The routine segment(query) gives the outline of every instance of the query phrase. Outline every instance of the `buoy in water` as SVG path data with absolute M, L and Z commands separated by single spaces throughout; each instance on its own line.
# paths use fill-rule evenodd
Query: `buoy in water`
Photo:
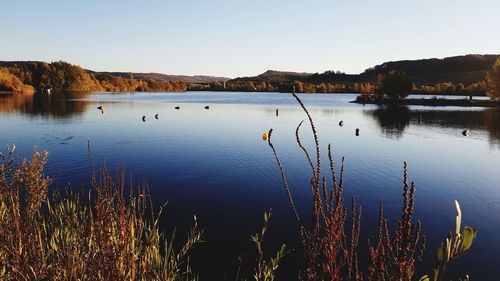
M 178 106 L 176 106 L 175 109 L 177 109 L 177 110 L 181 108 Z
M 209 108 L 209 106 L 205 106 L 204 108 L 208 110 Z
M 98 110 L 102 110 L 104 108 L 102 106 L 98 106 L 97 108 Z
M 143 116 L 142 119 L 143 122 L 147 121 L 146 120 L 146 116 Z
M 264 132 L 262 135 L 262 139 L 263 141 L 267 141 L 268 139 L 268 132 Z
M 340 125 L 342 128 L 343 124 L 343 122 L 342 119 L 339 123 L 339 127 Z
M 159 119 L 159 115 L 157 113 L 155 116 L 155 119 Z
M 468 136 L 468 130 L 463 130 L 462 135 L 464 136 Z
M 279 114 L 279 110 L 277 109 L 276 109 L 276 116 L 277 118 Z
M 359 128 L 356 128 L 355 135 L 358 136 L 359 136 Z

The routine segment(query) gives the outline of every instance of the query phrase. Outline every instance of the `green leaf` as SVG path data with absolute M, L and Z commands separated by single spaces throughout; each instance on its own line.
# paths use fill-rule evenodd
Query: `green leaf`
M 269 219 L 269 213 L 268 212 L 264 212 L 264 222 L 267 223 Z
M 438 264 L 442 263 L 443 259 L 443 244 L 441 243 L 437 250 L 436 255 L 436 263 Z
M 420 281 L 430 281 L 430 279 L 428 275 L 426 275 L 422 276 L 419 280 Z
M 462 251 L 464 252 L 468 250 L 472 245 L 473 241 L 474 240 L 476 236 L 477 230 L 467 226 L 467 227 L 464 228 L 463 234 Z
M 287 245 L 283 244 L 282 245 L 279 252 L 280 252 L 280 255 L 284 256 L 286 254 L 287 250 L 286 246 Z

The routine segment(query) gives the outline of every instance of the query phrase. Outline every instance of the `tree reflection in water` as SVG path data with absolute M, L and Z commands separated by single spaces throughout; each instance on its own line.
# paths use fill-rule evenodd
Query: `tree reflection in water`
M 455 128 L 461 132 L 463 129 L 474 130 L 478 130 L 487 131 L 491 145 L 500 145 L 500 109 L 490 108 L 482 110 L 448 110 L 444 109 L 424 110 L 411 110 L 405 106 L 388 106 L 369 111 L 363 111 L 367 114 L 371 115 L 377 122 L 385 137 L 398 139 L 401 138 L 405 130 L 410 124 L 417 126 L 419 125 L 442 128 Z
M 64 118 L 81 115 L 85 112 L 90 103 L 91 102 L 81 99 L 76 99 L 81 96 L 81 94 L 67 93 L 61 94 L 44 95 L 46 94 L 15 94 L 7 96 L 0 96 L 0 112 L 9 113 L 18 112 L 26 115 L 37 116 L 41 116 L 45 118 Z
M 484 111 L 485 121 L 485 125 L 486 129 L 489 133 L 489 137 L 490 141 L 493 144 L 497 143 L 496 144 L 500 146 L 500 109 L 487 109 Z
M 405 129 L 410 123 L 411 113 L 408 107 L 404 106 L 389 106 L 387 107 L 382 107 L 370 112 L 370 113 L 375 119 L 382 130 L 383 134 L 387 137 L 399 139 L 402 136 Z

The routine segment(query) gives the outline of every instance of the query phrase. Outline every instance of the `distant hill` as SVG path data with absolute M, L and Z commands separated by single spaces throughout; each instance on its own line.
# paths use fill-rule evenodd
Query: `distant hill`
M 262 82 L 283 83 L 288 82 L 292 81 L 292 82 L 297 80 L 300 81 L 312 75 L 312 73 L 298 72 L 290 72 L 271 70 L 269 70 L 259 75 L 251 77 L 239 77 L 235 79 L 230 80 L 230 82 Z
M 141 79 L 145 80 L 150 79 L 160 82 L 172 81 L 173 82 L 198 83 L 207 83 L 222 82 L 230 80 L 230 78 L 223 77 L 219 77 L 200 75 L 189 76 L 185 75 L 170 75 L 159 73 L 142 73 L 120 72 L 97 72 L 92 70 L 84 69 L 89 73 L 96 75 L 102 74 L 111 76 L 115 76 L 125 78 L 130 78 L 131 74 L 135 79 Z M 37 61 L 0 61 L 0 67 L 26 66 L 37 65 L 45 62 Z
M 114 76 L 119 76 L 125 78 L 130 78 L 132 75 L 136 79 L 150 79 L 155 80 L 160 82 L 171 81 L 178 82 L 180 81 L 188 83 L 207 83 L 224 82 L 229 80 L 231 78 L 200 75 L 189 76 L 185 75 L 170 75 L 159 73 L 142 73 L 120 72 L 96 72 L 90 71 L 93 73 L 98 74 L 102 74 Z
M 360 76 L 370 79 L 375 79 L 378 74 L 382 74 L 392 69 L 397 69 L 405 71 L 410 78 L 415 84 L 420 85 L 424 84 L 429 85 L 446 82 L 459 83 L 466 85 L 483 81 L 487 73 L 491 68 L 497 58 L 500 58 L 500 55 L 466 55 L 464 56 L 458 56 L 441 59 L 432 59 L 410 60 L 387 62 L 365 70 Z
M 285 72 L 269 70 L 257 76 L 238 78 L 229 81 L 232 82 L 266 82 L 279 84 L 286 83 L 292 83 L 296 81 L 319 84 L 320 83 L 367 83 L 376 81 L 378 75 L 387 73 L 390 70 L 396 69 L 405 71 L 410 78 L 417 86 L 424 85 L 434 85 L 438 83 L 442 83 L 451 82 L 455 84 L 461 83 L 466 86 L 483 81 L 487 73 L 491 68 L 496 59 L 500 57 L 500 55 L 464 55 L 440 59 L 434 58 L 430 59 L 391 61 L 367 69 L 363 72 L 359 74 L 348 74 L 336 71 L 328 71 L 321 73 L 307 73 Z

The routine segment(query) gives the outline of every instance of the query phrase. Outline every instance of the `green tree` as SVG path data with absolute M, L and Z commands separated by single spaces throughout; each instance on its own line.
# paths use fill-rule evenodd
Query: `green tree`
M 377 92 L 388 96 L 392 99 L 404 98 L 408 96 L 412 88 L 412 83 L 409 79 L 404 71 L 396 70 L 391 70 L 389 73 L 381 77 L 378 87 Z
M 488 73 L 486 79 L 486 91 L 487 95 L 491 97 L 493 99 L 499 99 L 500 97 L 500 58 L 495 61 L 495 62 L 492 67 L 492 69 Z

